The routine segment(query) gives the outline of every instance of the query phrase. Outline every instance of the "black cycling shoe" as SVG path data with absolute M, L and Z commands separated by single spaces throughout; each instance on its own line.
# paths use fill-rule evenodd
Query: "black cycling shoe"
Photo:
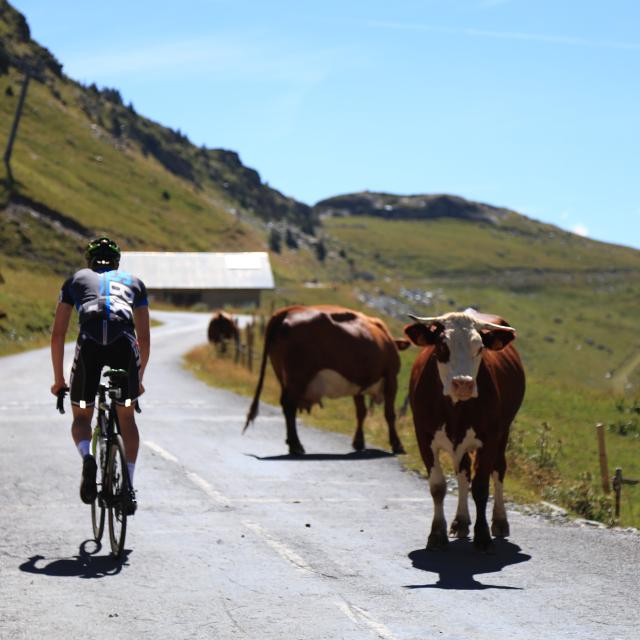
M 93 456 L 87 453 L 83 460 L 83 465 L 80 489 L 80 496 L 83 503 L 88 504 L 92 504 L 96 498 L 97 493 L 96 480 L 97 467 L 96 462 Z
M 133 488 L 130 488 L 126 499 L 123 506 L 123 511 L 125 515 L 129 516 L 133 516 L 137 509 L 137 505 L 136 494 Z

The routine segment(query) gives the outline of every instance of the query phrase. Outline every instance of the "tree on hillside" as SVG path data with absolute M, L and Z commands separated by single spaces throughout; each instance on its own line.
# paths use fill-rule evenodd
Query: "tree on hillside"
M 297 239 L 293 233 L 290 228 L 287 228 L 285 238 L 285 242 L 287 246 L 291 249 L 298 249 L 299 247 Z
M 327 251 L 324 243 L 323 240 L 319 240 L 316 244 L 315 248 L 316 252 L 316 256 L 319 261 L 322 262 L 325 260 Z
M 272 228 L 269 237 L 269 249 L 276 253 L 281 253 L 281 234 L 276 228 Z
M 0 41 L 0 76 L 7 74 L 9 70 L 10 60 L 9 56 L 6 50 L 2 41 Z

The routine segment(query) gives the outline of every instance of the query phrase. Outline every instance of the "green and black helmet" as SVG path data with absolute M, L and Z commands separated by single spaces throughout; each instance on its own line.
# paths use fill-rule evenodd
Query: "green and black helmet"
M 85 252 L 85 256 L 88 268 L 95 270 L 113 269 L 117 269 L 119 265 L 121 253 L 119 246 L 113 241 L 107 237 L 100 237 L 91 241 L 88 245 Z

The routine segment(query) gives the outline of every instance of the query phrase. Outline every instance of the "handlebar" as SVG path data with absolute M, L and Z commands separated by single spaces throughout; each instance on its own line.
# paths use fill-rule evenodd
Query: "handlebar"
M 57 397 L 56 408 L 61 414 L 65 414 L 64 403 L 64 399 L 69 390 L 69 387 L 62 387 L 57 393 Z
M 69 391 L 69 387 L 63 387 L 57 392 L 56 397 L 57 397 L 56 404 L 56 408 L 60 414 L 65 414 L 64 403 L 64 399 L 66 395 Z M 135 403 L 135 410 L 138 414 L 142 412 L 140 404 L 139 399 Z

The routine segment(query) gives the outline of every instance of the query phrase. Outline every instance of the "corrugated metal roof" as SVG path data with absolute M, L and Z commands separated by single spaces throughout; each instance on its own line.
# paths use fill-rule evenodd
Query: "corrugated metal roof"
M 268 254 L 263 252 L 223 253 L 189 252 L 122 252 L 119 270 L 127 271 L 141 278 L 149 289 L 274 289 L 274 281 Z

